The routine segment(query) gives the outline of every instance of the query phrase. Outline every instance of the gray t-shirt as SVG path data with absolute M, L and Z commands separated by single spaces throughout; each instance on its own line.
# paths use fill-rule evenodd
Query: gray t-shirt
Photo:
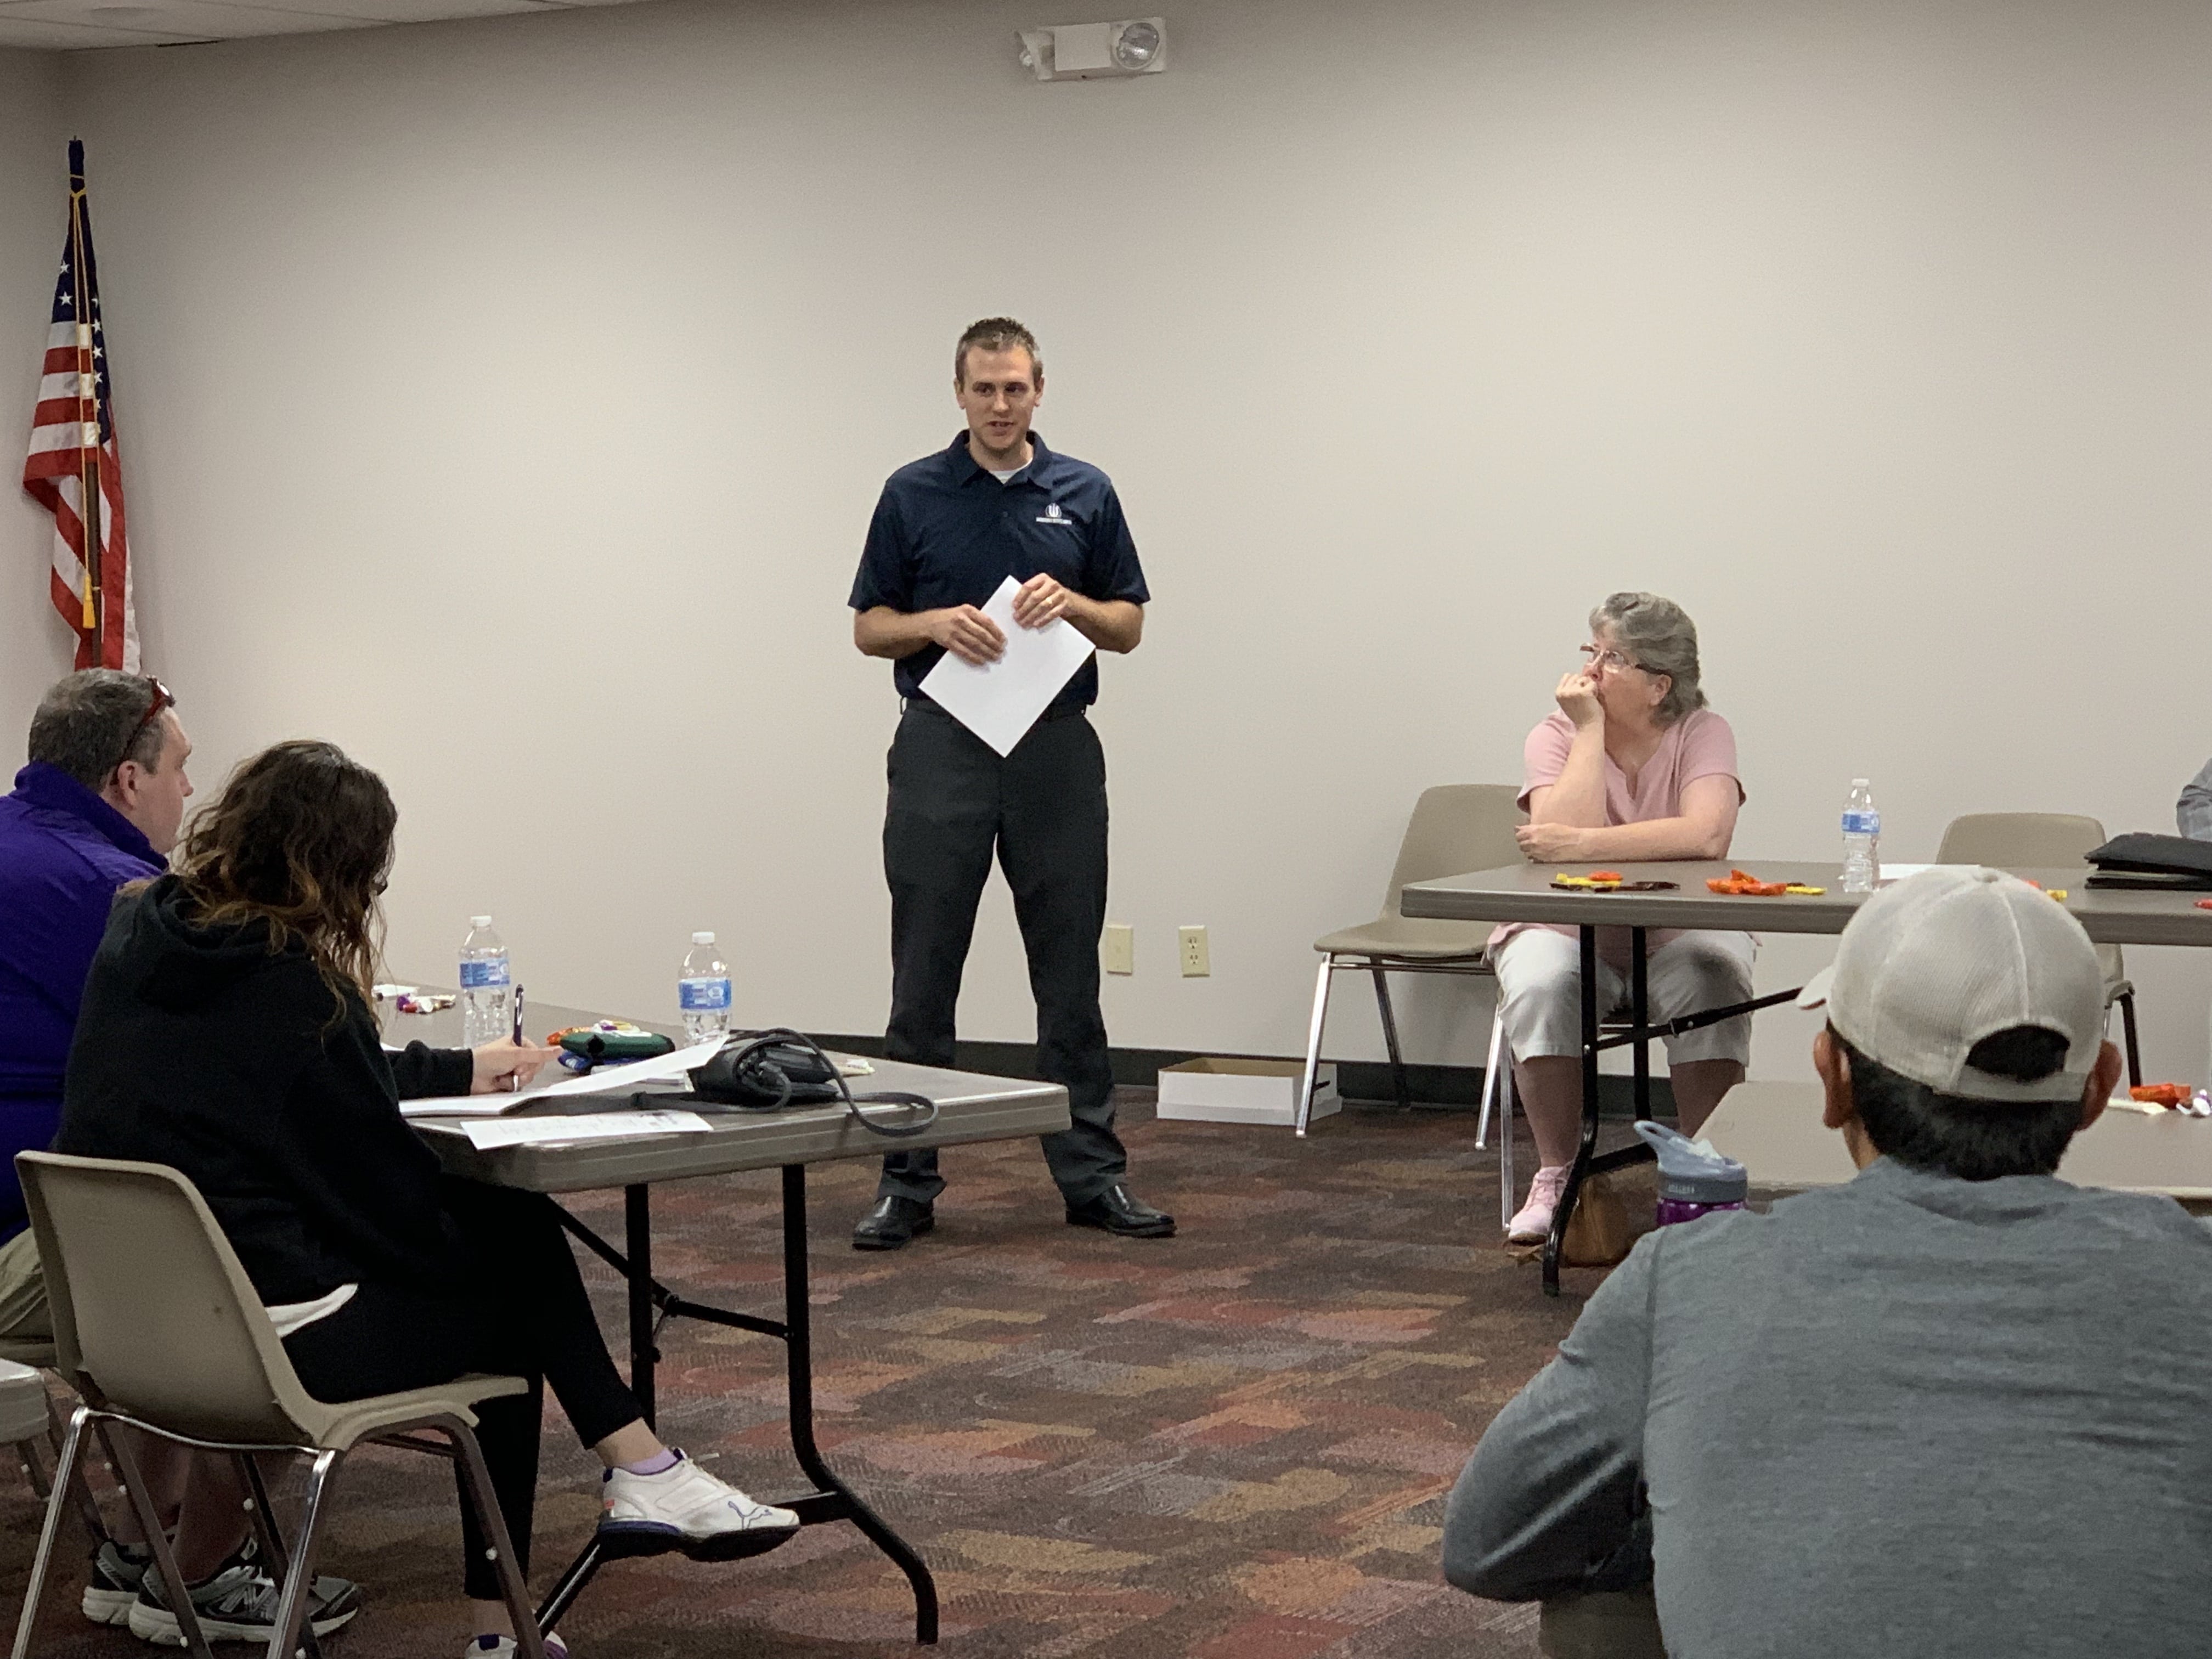
M 1452 1492 L 1443 1546 L 1445 1577 L 1476 1595 L 1519 1601 L 1637 1583 L 1650 1565 L 1669 1653 L 1678 1659 L 2034 1659 L 2201 1650 L 2212 1573 L 2212 1236 L 2169 1200 L 2084 1188 L 2033 1176 L 1972 1184 L 1880 1159 L 1847 1185 L 1651 1233 L 1598 1290 L 1552 1363 L 1493 1421 Z
M 2177 803 L 2177 823 L 2181 836 L 2197 839 L 2212 841 L 2212 760 L 2208 763 L 2184 789 Z

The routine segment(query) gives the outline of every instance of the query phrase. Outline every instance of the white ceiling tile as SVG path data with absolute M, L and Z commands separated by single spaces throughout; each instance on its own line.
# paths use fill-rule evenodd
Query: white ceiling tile
M 102 27 L 91 23 L 52 21 L 26 14 L 21 7 L 11 4 L 0 8 L 0 47 L 35 50 L 65 50 L 171 43 L 207 38 L 184 32 Z
M 0 46 L 66 50 L 307 33 L 387 24 L 407 24 L 626 3 L 631 0 L 0 0 Z
M 213 0 L 12 0 L 0 9 L 0 19 L 23 18 L 142 33 L 159 40 L 218 40 L 368 27 L 362 18 L 307 10 L 276 11 L 250 9 Z
M 223 0 L 227 9 L 262 11 L 278 17 L 291 13 L 317 13 L 349 18 L 363 22 L 421 22 L 550 10 L 555 9 L 535 0 Z

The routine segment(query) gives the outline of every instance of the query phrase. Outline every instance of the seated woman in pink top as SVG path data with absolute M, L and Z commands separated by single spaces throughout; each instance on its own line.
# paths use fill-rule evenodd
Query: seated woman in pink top
M 1696 627 L 1678 605 L 1648 592 L 1615 592 L 1591 613 L 1586 666 L 1565 675 L 1554 692 L 1559 706 L 1525 741 L 1523 805 L 1530 821 L 1517 831 L 1523 853 L 1534 861 L 1585 866 L 1725 858 L 1742 800 L 1732 732 L 1700 690 Z M 1508 1226 L 1510 1239 L 1531 1243 L 1547 1236 L 1578 1139 L 1582 1110 L 1579 949 L 1575 928 L 1512 925 L 1498 929 L 1489 946 L 1499 982 L 1500 1012 L 1540 1163 L 1525 1204 Z M 1650 1015 L 1659 1021 L 1750 999 L 1753 943 L 1747 933 L 1654 930 L 1646 936 Z M 1751 1037 L 1747 1016 L 1665 1039 L 1680 1127 L 1692 1134 L 1745 1072 Z M 1599 931 L 1601 1014 L 1626 1005 L 1631 930 L 1607 927 Z

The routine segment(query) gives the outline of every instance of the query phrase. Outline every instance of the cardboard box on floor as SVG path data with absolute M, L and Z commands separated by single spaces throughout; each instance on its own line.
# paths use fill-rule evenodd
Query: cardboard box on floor
M 1840 1134 L 1821 1125 L 1821 1091 L 1816 1084 L 1751 1081 L 1733 1089 L 1702 1131 L 1718 1150 L 1744 1164 L 1753 1186 L 1793 1190 L 1842 1184 L 1857 1173 Z M 2154 1116 L 2115 1108 L 2074 1139 L 2057 1173 L 2075 1184 L 2169 1195 L 2191 1204 L 2212 1206 L 2212 1121 L 2168 1111 Z
M 1160 1069 L 1156 1113 L 1162 1119 L 1294 1127 L 1297 1096 L 1304 1069 L 1301 1061 L 1202 1056 Z M 1315 1122 L 1340 1110 L 1334 1065 L 1323 1063 L 1317 1071 L 1310 1119 Z

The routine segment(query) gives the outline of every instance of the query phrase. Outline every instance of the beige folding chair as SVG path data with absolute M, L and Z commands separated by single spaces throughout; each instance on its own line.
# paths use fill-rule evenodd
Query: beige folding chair
M 1944 832 L 1936 856 L 1938 863 L 1980 865 L 2008 871 L 2043 867 L 2087 867 L 2086 854 L 2108 839 L 2098 819 L 2079 815 L 2016 812 L 1967 815 L 1953 819 Z M 2126 976 L 2120 945 L 2101 944 L 2096 947 L 2106 979 L 2106 1007 L 2120 1009 L 2130 1085 L 2141 1085 L 2142 1079 L 2133 987 Z
M 1474 784 L 1431 787 L 1419 796 L 1404 836 L 1380 914 L 1372 922 L 1323 936 L 1313 947 L 1322 954 L 1297 1115 L 1297 1134 L 1307 1133 L 1333 976 L 1338 971 L 1365 971 L 1372 975 L 1398 1103 L 1409 1109 L 1410 1094 L 1386 979 L 1390 972 L 1486 975 L 1492 972 L 1481 953 L 1494 924 L 1407 917 L 1401 914 L 1401 891 L 1407 884 L 1519 863 L 1522 856 L 1513 830 L 1522 820 L 1515 786 Z M 1498 1040 L 1493 1029 L 1476 1145 L 1482 1146 L 1498 1069 Z
M 51 1492 L 33 1448 L 46 1433 L 51 1423 L 46 1383 L 38 1370 L 23 1364 L 0 1359 L 0 1443 L 13 1447 L 21 1460 L 33 1490 L 43 1502 Z
M 406 1447 L 455 1461 L 492 1553 L 522 1655 L 544 1659 L 536 1622 L 474 1431 L 474 1403 L 528 1390 L 522 1378 L 469 1374 L 445 1385 L 331 1405 L 307 1395 L 262 1304 L 204 1200 L 180 1173 L 157 1164 L 24 1152 L 15 1160 L 46 1279 L 59 1370 L 85 1399 L 70 1420 L 53 1485 L 58 1494 L 71 1481 L 86 1429 L 118 1422 L 179 1443 L 236 1455 L 254 1494 L 253 1517 L 268 1566 L 283 1585 L 270 1656 L 290 1656 L 301 1638 L 328 1482 L 343 1455 L 362 1442 Z M 212 1656 L 125 1436 L 114 1437 L 112 1449 L 188 1647 L 198 1659 Z M 313 1458 L 290 1565 L 253 1456 L 277 1451 Z M 49 1501 L 16 1632 L 13 1659 L 25 1659 L 64 1510 L 58 1498 Z
M 38 1437 L 19 1437 L 14 1441 L 36 1496 L 44 1503 L 51 1495 L 48 1481 L 38 1463 L 33 1444 L 41 1437 L 58 1468 L 66 1429 L 58 1416 L 42 1380 L 38 1380 L 37 1400 L 46 1419 Z M 5 1375 L 10 1367 L 31 1370 L 34 1376 L 37 1370 L 58 1370 L 58 1356 L 52 1341 L 0 1338 L 0 1375 Z M 106 1542 L 110 1536 L 105 1521 L 80 1469 L 66 1487 L 80 1516 L 95 1542 Z

